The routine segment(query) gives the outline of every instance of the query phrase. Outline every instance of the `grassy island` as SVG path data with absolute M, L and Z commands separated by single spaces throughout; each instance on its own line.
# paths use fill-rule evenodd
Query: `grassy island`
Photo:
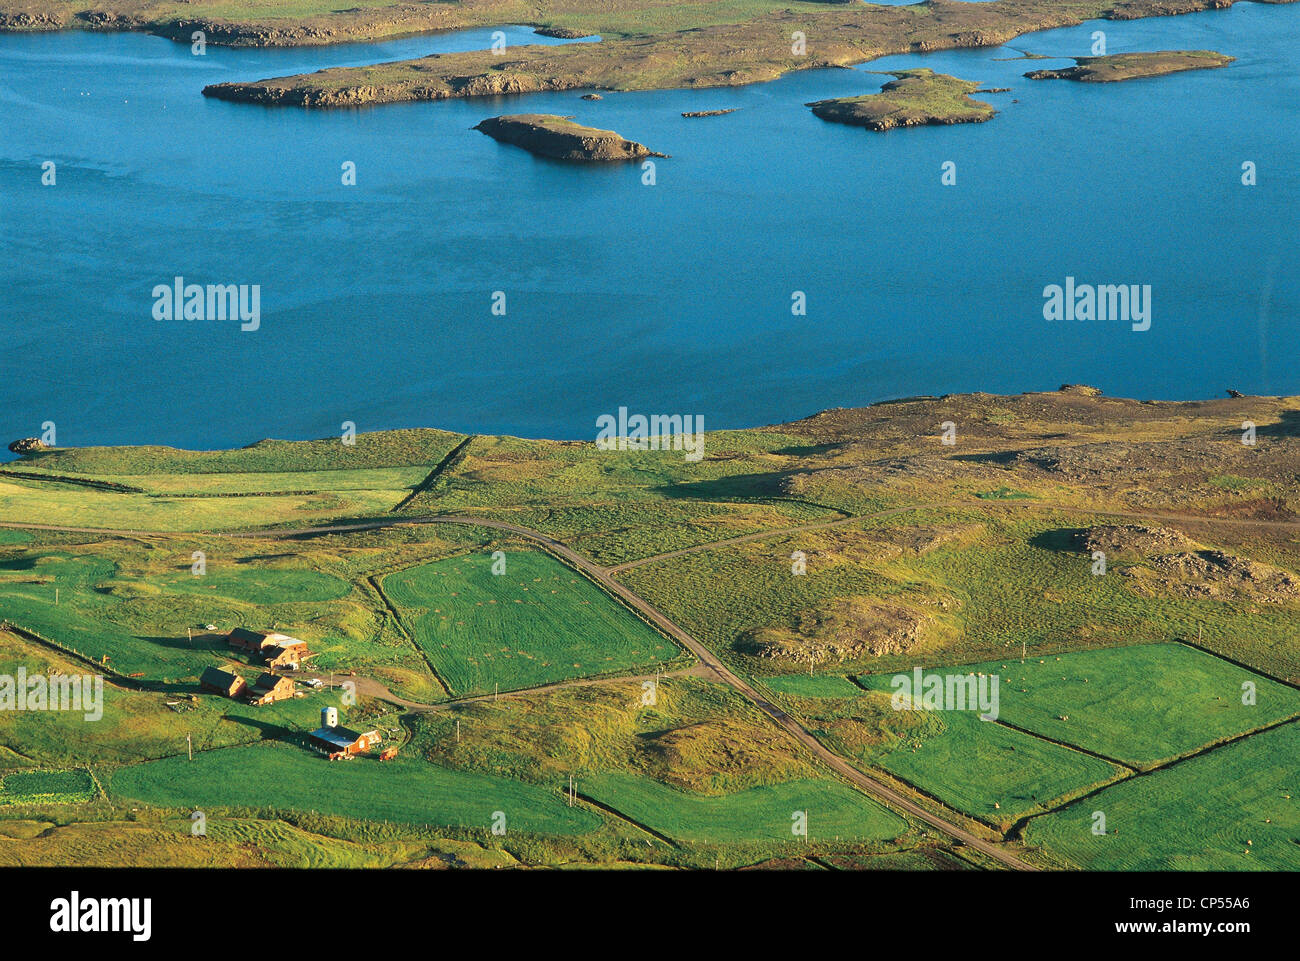
M 980 84 L 923 69 L 893 72 L 896 79 L 885 84 L 880 93 L 854 97 L 830 99 L 808 104 L 813 113 L 825 120 L 883 131 L 898 127 L 983 122 L 992 118 L 996 111 L 988 104 L 973 99 L 969 96 Z
M 1126 53 L 1095 57 L 1075 58 L 1076 66 L 1068 68 L 1036 70 L 1024 74 L 1029 79 L 1066 79 L 1080 82 L 1101 83 L 1159 76 L 1183 71 L 1224 67 L 1236 59 L 1207 49 L 1190 51 L 1163 51 Z

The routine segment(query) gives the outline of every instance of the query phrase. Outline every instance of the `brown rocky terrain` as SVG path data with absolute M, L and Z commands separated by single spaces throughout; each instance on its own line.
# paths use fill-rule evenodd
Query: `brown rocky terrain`
M 579 162 L 605 162 L 642 159 L 646 157 L 666 157 L 641 144 L 624 138 L 612 131 L 583 126 L 572 122 L 571 118 L 538 114 L 522 114 L 486 119 L 474 128 L 501 142 L 520 147 L 540 156 Z
M 805 613 L 791 627 L 771 626 L 751 631 L 737 641 L 736 647 L 739 652 L 755 657 L 793 663 L 821 665 L 910 652 L 922 642 L 933 617 L 905 605 L 876 601 L 862 596 L 838 600 L 828 609 Z

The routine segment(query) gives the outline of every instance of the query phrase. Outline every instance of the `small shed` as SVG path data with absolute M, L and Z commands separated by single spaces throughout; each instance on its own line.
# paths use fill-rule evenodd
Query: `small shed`
M 247 687 L 245 680 L 240 676 L 232 672 L 210 667 L 205 669 L 200 676 L 200 689 L 206 692 L 213 693 L 232 698 L 239 696 Z
M 331 760 L 349 757 L 365 753 L 381 742 L 382 738 L 377 730 L 358 732 L 337 725 L 337 709 L 330 707 L 322 709 L 322 726 L 307 736 L 307 742 L 317 752 L 327 755 Z
M 295 684 L 291 678 L 264 671 L 254 682 L 249 691 L 250 704 L 259 705 L 267 704 L 282 700 L 292 698 L 296 692 Z

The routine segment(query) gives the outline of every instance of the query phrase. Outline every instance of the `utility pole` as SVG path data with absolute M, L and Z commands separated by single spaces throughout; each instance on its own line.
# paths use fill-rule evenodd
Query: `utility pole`
M 458 717 L 456 720 L 456 741 L 459 745 L 460 741 L 460 720 Z
M 494 684 L 494 702 L 498 701 L 499 689 L 499 681 Z
M 573 807 L 574 801 L 574 785 L 572 772 L 569 776 L 569 807 Z
M 192 627 L 187 627 L 188 643 L 191 648 L 192 646 Z
M 191 735 L 187 733 L 186 737 L 187 741 L 188 757 L 191 762 L 193 760 L 192 743 L 192 739 Z

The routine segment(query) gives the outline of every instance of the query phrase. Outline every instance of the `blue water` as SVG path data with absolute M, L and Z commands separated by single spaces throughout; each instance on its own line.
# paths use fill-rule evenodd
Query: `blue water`
M 213 448 L 273 437 L 332 436 L 347 419 L 363 430 L 410 426 L 590 439 L 600 413 L 631 411 L 702 414 L 709 429 L 784 421 L 828 407 L 921 393 L 1052 389 L 1064 382 L 1094 383 L 1112 394 L 1168 399 L 1213 396 L 1230 386 L 1251 393 L 1298 393 L 1300 79 L 1294 69 L 1300 7 L 1239 4 L 1228 10 L 1153 20 L 1093 23 L 1019 38 L 1008 47 L 889 58 L 853 69 L 810 71 L 747 88 L 614 94 L 586 103 L 573 93 L 316 112 L 225 103 L 200 97 L 202 85 L 489 45 L 491 30 L 334 48 L 189 52 L 189 47 L 149 36 L 72 33 L 0 38 L 0 439 L 35 434 L 52 419 L 60 444 L 157 443 Z M 873 91 L 887 78 L 869 71 L 925 65 L 1013 92 L 983 96 L 1001 111 L 990 123 L 877 134 L 817 120 L 804 102 Z M 512 112 L 566 113 L 670 153 L 646 187 L 639 166 L 583 167 L 542 160 L 468 129 L 485 117 Z M 1104 86 L 1022 79 L 1023 71 L 1069 61 L 1006 61 L 1023 49 L 1054 56 L 1087 55 L 1095 29 L 1107 32 L 1110 51 L 1211 47 L 1239 58 L 1228 68 Z M 1045 322 L 1042 289 L 1071 275 L 1081 282 L 1151 284 L 1152 329 L 1137 334 L 1121 321 Z M 234 321 L 154 321 L 151 289 L 179 274 L 189 282 L 261 284 L 261 330 L 245 334 Z M 740 107 L 722 118 L 681 119 L 680 111 Z M 56 161 L 57 186 L 40 186 L 42 161 Z M 1240 185 L 1244 160 L 1257 163 L 1259 186 Z M 357 163 L 358 186 L 341 186 L 340 164 Z M 940 164 L 957 163 L 957 186 L 940 185 Z M 807 317 L 790 315 L 794 290 L 807 293 Z M 506 317 L 491 314 L 492 291 L 506 292 Z M 509 43 L 540 42 L 525 28 L 508 29 Z

